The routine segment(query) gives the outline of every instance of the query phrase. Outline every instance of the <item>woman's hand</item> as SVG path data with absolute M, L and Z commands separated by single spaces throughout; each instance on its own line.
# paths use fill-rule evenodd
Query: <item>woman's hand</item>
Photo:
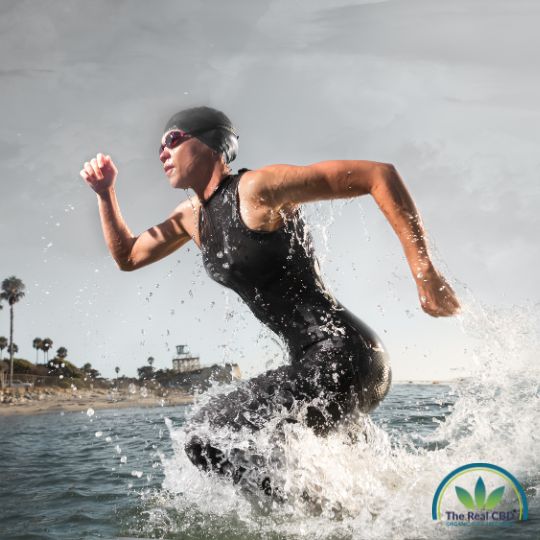
M 454 291 L 442 275 L 432 266 L 429 270 L 416 276 L 416 281 L 420 300 L 422 308 L 425 312 L 434 317 L 451 316 L 458 314 L 462 309 Z
M 109 155 L 99 154 L 89 162 L 84 162 L 84 168 L 80 171 L 80 175 L 95 192 L 99 194 L 106 191 L 113 186 L 118 173 L 117 169 Z

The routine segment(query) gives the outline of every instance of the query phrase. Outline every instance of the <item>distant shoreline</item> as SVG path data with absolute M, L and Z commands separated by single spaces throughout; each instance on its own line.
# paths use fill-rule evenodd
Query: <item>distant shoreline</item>
M 179 392 L 175 392 L 163 397 L 153 395 L 143 396 L 136 394 L 132 395 L 128 394 L 113 395 L 109 392 L 101 390 L 81 391 L 76 393 L 56 391 L 49 394 L 32 392 L 30 399 L 21 393 L 12 403 L 0 403 L 0 416 L 25 415 L 36 415 L 48 413 L 75 412 L 94 410 L 134 408 L 146 408 L 165 407 L 181 405 L 188 405 L 194 403 L 194 396 Z
M 139 392 L 133 393 L 124 392 L 116 393 L 101 389 L 89 390 L 80 390 L 76 392 L 60 389 L 49 389 L 45 391 L 35 391 L 28 393 L 19 392 L 12 403 L 0 403 L 0 417 L 18 415 L 36 415 L 50 413 L 75 412 L 94 410 L 136 408 L 149 408 L 179 406 L 192 404 L 195 400 L 194 396 L 177 390 L 171 391 L 166 396 L 159 396 L 150 394 L 145 396 Z M 451 380 L 402 380 L 394 381 L 393 385 L 448 385 L 459 382 L 459 378 Z

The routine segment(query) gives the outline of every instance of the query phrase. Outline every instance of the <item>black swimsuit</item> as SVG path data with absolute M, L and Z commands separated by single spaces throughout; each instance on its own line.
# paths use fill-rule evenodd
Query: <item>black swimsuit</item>
M 256 231 L 248 228 L 240 217 L 238 186 L 241 176 L 249 169 L 239 169 L 238 174 L 226 176 L 208 200 L 201 204 L 199 223 L 200 242 L 204 267 L 211 278 L 239 294 L 257 318 L 282 338 L 289 352 L 290 364 L 266 372 L 244 383 L 233 392 L 213 397 L 208 404 L 196 411 L 190 422 L 191 435 L 185 447 L 189 457 L 199 467 L 233 474 L 238 479 L 240 469 L 232 464 L 230 452 L 225 452 L 195 432 L 198 425 L 204 424 L 213 428 L 227 426 L 235 430 L 245 427 L 252 431 L 262 428 L 278 410 L 291 410 L 295 404 L 305 404 L 305 423 L 321 435 L 326 433 L 350 413 L 356 410 L 367 412 L 376 406 L 388 391 L 392 379 L 388 358 L 380 339 L 375 332 L 338 302 L 322 282 L 311 235 L 299 210 L 276 231 Z

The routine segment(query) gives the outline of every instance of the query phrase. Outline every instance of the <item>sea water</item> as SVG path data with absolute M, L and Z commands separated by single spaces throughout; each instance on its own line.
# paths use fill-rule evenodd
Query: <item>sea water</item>
M 473 356 L 473 376 L 463 381 L 443 385 L 395 384 L 382 404 L 370 417 L 359 417 L 355 425 L 359 436 L 351 438 L 350 427 L 323 439 L 294 423 L 288 426 L 281 448 L 280 469 L 275 471 L 288 498 L 284 503 L 245 494 L 228 481 L 197 471 L 183 451 L 185 421 L 191 407 L 95 411 L 93 415 L 78 413 L 0 417 L 0 539 L 170 538 L 175 539 L 294 539 L 443 539 L 540 538 L 539 470 L 540 438 L 537 429 L 540 419 L 537 320 L 533 309 L 513 308 L 506 313 L 491 313 L 477 307 L 466 312 L 461 321 L 466 331 L 476 333 L 483 345 Z M 529 520 L 507 527 L 450 528 L 431 519 L 431 506 L 436 487 L 451 470 L 470 462 L 489 462 L 503 467 L 516 476 L 525 489 L 529 504 Z M 263 431 L 256 443 L 260 450 L 273 451 Z M 224 433 L 215 435 L 225 445 L 230 441 Z

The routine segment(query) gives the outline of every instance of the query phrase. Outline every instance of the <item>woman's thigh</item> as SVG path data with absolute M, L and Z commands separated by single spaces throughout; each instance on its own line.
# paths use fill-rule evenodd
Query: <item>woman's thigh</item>
M 241 384 L 238 388 L 231 392 L 214 396 L 191 417 L 190 424 L 207 424 L 209 428 L 227 427 L 237 431 L 244 428 L 254 431 L 261 429 L 267 422 L 271 418 L 281 411 L 290 410 L 299 397 L 297 390 L 296 375 L 294 367 L 290 365 L 285 365 L 273 370 L 267 371 Z
M 391 374 L 388 358 L 384 352 L 363 347 L 356 340 L 332 338 L 315 344 L 306 350 L 302 356 L 291 364 L 267 371 L 251 379 L 232 392 L 215 396 L 191 418 L 192 423 L 207 423 L 210 428 L 228 427 L 235 430 L 246 428 L 252 431 L 259 430 L 272 418 L 294 408 L 302 413 L 299 417 L 289 417 L 287 421 L 303 421 L 321 434 L 332 428 L 345 416 L 356 408 L 366 412 L 374 408 L 384 398 L 390 386 Z
M 337 340 L 326 340 L 309 348 L 302 357 L 292 364 L 268 371 L 247 381 L 232 392 L 215 396 L 192 416 L 187 429 L 188 433 L 185 449 L 190 460 L 200 468 L 232 476 L 235 483 L 248 481 L 252 472 L 257 475 L 258 471 L 265 470 L 267 458 L 255 450 L 246 450 L 243 445 L 237 447 L 226 438 L 227 443 L 223 446 L 222 435 L 217 436 L 211 435 L 222 427 L 238 431 L 245 427 L 252 432 L 258 431 L 277 415 L 281 417 L 271 436 L 281 438 L 283 434 L 280 428 L 288 422 L 301 422 L 311 428 L 319 435 L 325 435 L 357 410 L 368 411 L 375 407 L 386 394 L 390 385 L 391 375 L 387 357 L 380 351 L 362 349 L 355 344 Z M 266 493 L 270 488 L 264 488 L 264 480 L 262 486 Z

